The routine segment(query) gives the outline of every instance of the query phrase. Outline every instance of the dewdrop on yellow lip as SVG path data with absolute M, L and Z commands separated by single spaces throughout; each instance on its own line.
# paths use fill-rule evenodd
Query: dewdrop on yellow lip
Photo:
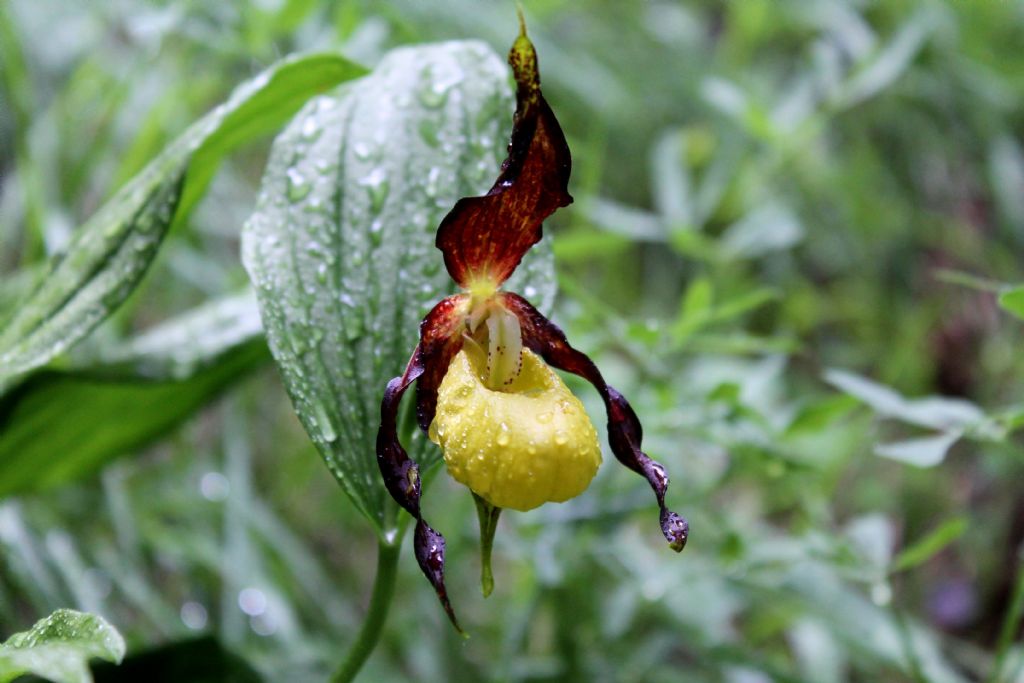
M 501 390 L 489 389 L 480 376 L 485 372 L 486 358 L 480 350 L 467 346 L 453 359 L 439 388 L 436 416 L 430 427 L 429 437 L 442 448 L 449 475 L 495 507 L 527 511 L 547 502 L 564 502 L 582 493 L 593 479 L 601 462 L 600 448 L 597 433 L 579 400 L 572 394 L 557 373 L 527 348 L 522 350 L 522 367 L 513 381 Z

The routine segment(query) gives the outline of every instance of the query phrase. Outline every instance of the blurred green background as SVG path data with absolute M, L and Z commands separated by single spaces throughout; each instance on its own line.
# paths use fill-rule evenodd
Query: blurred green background
M 573 205 L 549 220 L 561 291 L 552 316 L 631 401 L 644 422 L 646 447 L 673 475 L 669 504 L 691 520 L 692 540 L 679 557 L 663 546 L 648 486 L 609 458 L 588 493 L 566 504 L 504 515 L 495 541 L 495 595 L 479 597 L 476 516 L 469 493 L 439 473 L 423 497 L 429 518 L 448 538 L 448 586 L 471 639 L 453 633 L 406 546 L 387 632 L 362 676 L 366 681 L 805 681 L 1024 681 L 1021 614 L 1024 603 L 1024 450 L 1017 429 L 1024 424 L 1023 306 L 1007 293 L 1024 281 L 1024 3 L 1014 0 L 739 0 L 727 3 L 654 0 L 524 0 L 547 94 L 574 151 Z M 22 629 L 60 606 L 101 613 L 125 635 L 132 653 L 209 634 L 267 680 L 322 681 L 350 644 L 366 608 L 377 553 L 372 531 L 334 482 L 298 421 L 262 342 L 242 350 L 252 361 L 214 377 L 193 395 L 148 395 L 149 408 L 160 439 L 135 438 L 127 421 L 96 425 L 89 416 L 95 385 L 51 385 L 33 407 L 0 398 L 0 443 L 36 415 L 18 461 L 1 465 L 0 515 L 0 637 Z M 75 228 L 187 126 L 275 59 L 295 51 L 335 50 L 370 67 L 392 46 L 449 39 L 481 38 L 502 55 L 516 32 L 513 3 L 484 0 L 149 2 L 141 0 L 4 0 L 0 16 L 0 324 L 41 271 L 35 264 L 66 247 Z M 74 352 L 84 356 L 247 284 L 238 256 L 239 229 L 253 209 L 270 139 L 231 154 L 186 226 L 173 231 L 138 291 Z M 124 441 L 123 458 L 54 470 L 77 439 Z M 47 402 L 74 391 L 78 428 L 70 436 L 45 413 Z M 588 386 L 573 385 L 599 423 L 602 406 Z

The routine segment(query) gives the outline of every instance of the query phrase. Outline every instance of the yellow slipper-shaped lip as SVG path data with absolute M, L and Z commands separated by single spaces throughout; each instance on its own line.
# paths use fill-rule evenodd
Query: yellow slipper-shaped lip
M 600 447 L 596 431 L 582 405 L 552 368 L 527 348 L 522 350 L 522 367 L 517 377 L 501 390 L 490 390 L 481 380 L 487 360 L 481 351 L 466 347 L 454 357 L 439 388 L 436 414 L 429 431 L 430 439 L 442 447 L 446 465 L 451 476 L 496 507 L 527 511 L 547 502 L 563 502 L 582 493 L 593 479 L 601 462 Z

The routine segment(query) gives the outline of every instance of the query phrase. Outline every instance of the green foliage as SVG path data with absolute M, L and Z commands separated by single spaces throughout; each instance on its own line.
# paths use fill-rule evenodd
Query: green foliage
M 68 367 L 37 372 L 0 399 L 0 496 L 44 490 L 92 473 L 115 457 L 123 455 L 159 437 L 268 358 L 254 295 L 250 292 L 206 304 L 196 310 L 162 324 L 140 336 L 104 350 L 102 358 L 79 360 Z M 52 436 L 44 440 L 37 437 L 44 431 Z
M 471 640 L 450 634 L 415 564 L 403 553 L 392 612 L 364 680 L 506 681 L 607 680 L 703 683 L 1021 681 L 1024 659 L 1019 637 L 1024 606 L 1019 483 L 1024 475 L 1022 325 L 1024 21 L 1020 3 L 986 0 L 684 3 L 650 0 L 526 0 L 525 9 L 548 97 L 573 148 L 572 204 L 544 226 L 551 247 L 517 289 L 541 304 L 629 399 L 644 423 L 644 446 L 673 476 L 668 503 L 691 520 L 693 538 L 679 557 L 651 535 L 652 504 L 641 480 L 606 463 L 588 492 L 569 503 L 501 517 L 493 548 L 494 594 L 478 596 L 479 542 L 472 498 L 435 467 L 423 497 L 426 517 L 448 538 L 448 584 Z M 97 680 L 146 680 L 162 669 L 201 679 L 324 680 L 356 637 L 369 589 L 375 531 L 391 527 L 371 462 L 380 390 L 412 353 L 418 318 L 449 286 L 431 232 L 456 196 L 485 190 L 496 174 L 512 113 L 506 70 L 497 62 L 517 30 L 511 5 L 475 1 L 120 3 L 0 1 L 0 410 L 0 629 L 14 633 L 62 606 L 104 615 L 123 632 L 131 650 L 124 664 L 97 667 Z M 353 505 L 326 472 L 316 450 L 344 471 Z M 604 410 L 588 386 L 571 384 L 594 417 Z M 239 233 L 250 216 L 244 247 L 260 311 L 239 258 Z M 429 463 L 437 453 L 416 435 L 410 452 Z M 316 406 L 323 406 L 336 437 L 328 446 Z M 248 144 L 287 126 L 267 159 L 268 144 Z M 551 251 L 558 263 L 559 299 L 552 305 Z
M 57 611 L 36 623 L 30 630 L 13 635 L 0 645 L 0 681 L 7 683 L 28 672 L 57 683 L 91 683 L 92 679 L 87 664 L 90 659 L 99 658 L 119 663 L 125 652 L 125 642 L 118 632 L 99 616 L 64 609 Z
M 240 144 L 280 126 L 312 95 L 362 73 L 360 68 L 337 55 L 313 55 L 299 58 L 289 58 L 236 89 L 228 101 L 194 124 L 125 186 L 78 231 L 64 254 L 52 257 L 47 276 L 17 310 L 0 335 L 0 392 L 27 372 L 50 361 L 86 336 L 127 298 L 147 270 L 175 217 L 185 216 L 206 188 L 224 154 Z

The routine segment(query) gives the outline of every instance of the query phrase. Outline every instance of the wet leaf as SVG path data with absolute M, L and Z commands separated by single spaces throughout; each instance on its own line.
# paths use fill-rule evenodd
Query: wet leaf
M 26 674 L 33 674 L 56 683 L 91 683 L 92 679 L 87 662 L 93 657 L 119 663 L 125 654 L 125 643 L 120 634 L 101 617 L 65 609 L 61 609 L 36 623 L 29 631 L 14 634 L 0 646 L 0 683 L 6 683 Z
M 224 154 L 242 143 L 273 130 L 295 112 L 311 96 L 362 73 L 362 69 L 339 56 L 325 54 L 286 58 L 235 90 L 229 99 L 190 127 L 126 185 L 77 231 L 66 253 L 55 256 L 42 283 L 21 304 L 0 335 L 0 393 L 10 386 L 20 375 L 45 364 L 84 338 L 128 297 L 148 269 L 173 221 L 181 221 L 202 195 Z
M 35 372 L 0 400 L 0 497 L 45 489 L 91 473 L 115 457 L 126 454 L 158 438 L 245 375 L 269 360 L 253 292 L 249 292 L 209 303 L 109 350 L 102 358 L 77 362 L 72 367 Z M 38 438 L 45 431 L 47 439 Z
M 380 483 L 374 448 L 382 394 L 389 379 L 401 374 L 417 341 L 420 318 L 453 287 L 433 240 L 437 226 L 457 199 L 485 192 L 499 169 L 514 107 L 507 66 L 486 45 L 474 42 L 456 42 L 393 50 L 370 76 L 309 103 L 274 144 L 257 209 L 243 232 L 243 260 L 256 287 L 270 346 L 302 423 L 346 493 L 383 534 L 390 530 L 395 509 Z M 507 286 L 549 306 L 554 288 L 550 249 L 543 244 L 530 252 Z M 435 461 L 438 452 L 418 432 L 408 447 L 410 456 L 426 466 Z

